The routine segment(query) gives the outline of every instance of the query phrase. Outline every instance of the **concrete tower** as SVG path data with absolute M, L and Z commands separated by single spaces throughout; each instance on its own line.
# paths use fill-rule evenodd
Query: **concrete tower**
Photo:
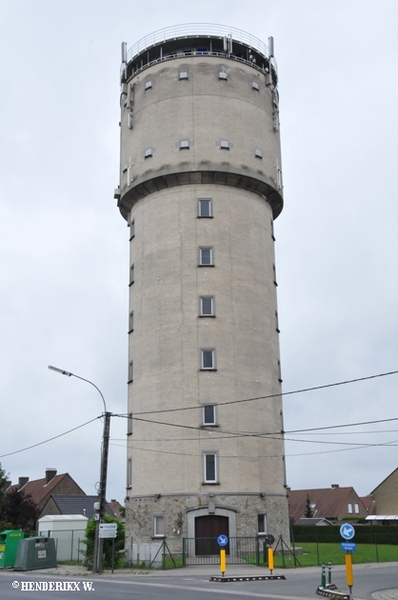
M 273 223 L 283 207 L 278 109 L 277 71 L 270 37 L 268 46 L 241 30 L 204 24 L 179 26 L 158 31 L 135 44 L 129 51 L 122 44 L 121 97 L 121 155 L 120 184 L 115 193 L 121 213 L 129 225 L 130 253 L 128 408 L 130 416 L 128 431 L 126 526 L 127 541 L 146 542 L 164 535 L 173 551 L 181 550 L 181 538 L 201 538 L 225 533 L 232 537 L 271 534 L 289 539 L 284 454 Z

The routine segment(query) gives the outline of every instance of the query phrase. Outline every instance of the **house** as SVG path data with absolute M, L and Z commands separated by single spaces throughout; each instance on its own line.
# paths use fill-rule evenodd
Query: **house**
M 313 517 L 319 518 L 323 518 L 334 521 L 349 517 L 365 517 L 369 514 L 364 504 L 361 499 L 352 487 L 341 487 L 337 484 L 333 484 L 330 488 L 295 490 L 289 490 L 288 495 L 290 517 L 297 521 L 305 516 L 308 500 L 310 505 Z
M 72 494 L 82 496 L 86 495 L 84 491 L 78 485 L 68 473 L 57 475 L 56 469 L 46 469 L 44 478 L 30 481 L 28 477 L 19 477 L 18 484 L 12 485 L 7 488 L 6 494 L 16 489 L 30 495 L 36 506 L 39 516 L 43 516 L 43 509 L 52 494 Z
M 371 495 L 375 501 L 378 515 L 398 515 L 398 467 L 393 472 L 384 479 L 371 493 Z
M 94 503 L 98 502 L 98 496 L 94 495 L 86 496 L 88 495 L 60 494 L 52 494 L 48 499 L 41 512 L 40 517 L 54 515 L 82 515 L 88 519 L 92 518 L 95 512 Z M 113 517 L 115 515 L 112 509 L 107 502 L 105 505 L 105 513 Z

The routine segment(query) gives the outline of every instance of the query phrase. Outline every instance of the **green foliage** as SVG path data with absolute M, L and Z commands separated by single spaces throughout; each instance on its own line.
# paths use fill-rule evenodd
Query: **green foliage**
M 114 551 L 115 555 L 114 560 L 114 568 L 120 568 L 124 564 L 124 555 L 123 555 L 125 540 L 125 529 L 123 523 L 117 519 L 109 515 L 105 514 L 104 519 L 104 523 L 117 523 L 117 536 L 114 540 L 109 538 L 103 539 L 103 548 L 102 569 L 108 569 L 112 568 L 113 540 L 114 542 Z M 93 564 L 94 544 L 95 542 L 96 522 L 93 518 L 87 522 L 85 544 L 86 542 L 86 549 L 85 556 L 88 568 L 92 568 Z
M 0 462 L 0 514 L 1 516 L 2 505 L 3 507 L 5 496 L 5 484 L 8 478 L 7 474 L 2 467 Z M 1 521 L 1 517 L 0 515 L 0 519 Z
M 310 498 L 308 494 L 307 495 L 306 500 L 306 504 L 304 516 L 306 518 L 312 518 L 313 516 L 313 512 L 311 506 Z
M 305 525 L 294 525 L 293 530 L 294 540 L 297 545 L 307 542 L 340 543 L 343 539 L 340 534 L 340 525 L 323 526 Z M 398 526 L 376 526 L 355 524 L 355 535 L 352 541 L 356 543 L 371 544 L 391 544 L 398 543 Z
M 11 525 L 11 529 L 22 529 L 29 533 L 34 526 L 38 516 L 38 512 L 30 494 L 26 494 L 23 490 L 19 490 L 15 488 L 5 495 L 0 513 L 0 521 L 4 521 Z

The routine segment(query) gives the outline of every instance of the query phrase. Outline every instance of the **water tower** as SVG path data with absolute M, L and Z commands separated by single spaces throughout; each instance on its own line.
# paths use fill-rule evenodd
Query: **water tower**
M 219 25 L 197 24 L 162 29 L 137 42 L 130 50 L 122 44 L 121 91 L 121 144 L 120 183 L 115 193 L 121 213 L 129 227 L 130 249 L 128 383 L 128 431 L 126 521 L 127 544 L 166 538 L 170 549 L 181 550 L 181 538 L 207 538 L 223 533 L 232 537 L 274 535 L 289 539 L 285 474 L 278 315 L 273 223 L 283 207 L 278 98 L 278 76 L 271 37 L 266 44 L 245 32 Z M 197 540 L 190 553 L 210 553 Z

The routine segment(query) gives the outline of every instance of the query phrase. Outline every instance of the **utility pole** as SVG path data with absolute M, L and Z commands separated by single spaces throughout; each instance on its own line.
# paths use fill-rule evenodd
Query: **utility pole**
M 104 522 L 105 507 L 106 499 L 106 490 L 109 446 L 110 428 L 110 421 L 111 413 L 105 411 L 104 416 L 104 427 L 102 448 L 100 480 L 99 497 L 99 511 L 98 518 L 96 522 L 96 527 L 93 560 L 93 573 L 102 573 L 102 568 L 103 540 L 99 537 L 100 524 Z

